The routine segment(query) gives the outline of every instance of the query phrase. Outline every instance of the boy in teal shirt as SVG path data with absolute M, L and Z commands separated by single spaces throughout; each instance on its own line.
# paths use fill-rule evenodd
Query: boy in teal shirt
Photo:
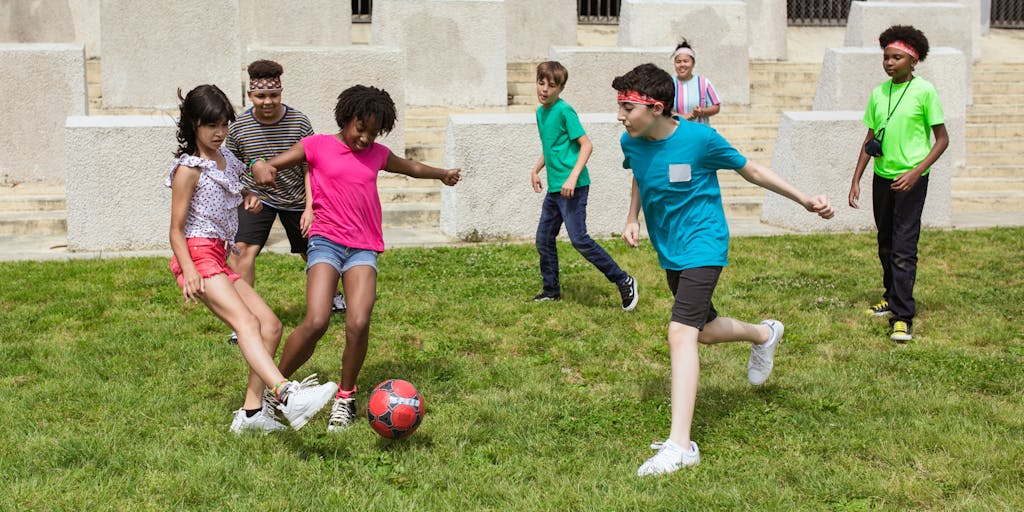
M 589 191 L 590 179 L 586 164 L 592 152 L 593 147 L 574 109 L 559 97 L 567 80 L 568 72 L 559 62 L 549 61 L 537 65 L 537 95 L 541 104 L 536 111 L 537 122 L 543 149 L 541 156 L 531 172 L 531 180 L 534 191 L 540 194 L 544 189 L 538 172 L 547 167 L 548 192 L 545 196 L 536 234 L 536 245 L 540 258 L 540 268 L 544 289 L 533 301 L 556 301 L 561 299 L 556 238 L 564 222 L 573 247 L 586 259 L 601 271 L 609 281 L 616 284 L 620 292 L 622 309 L 626 312 L 635 308 L 638 298 L 636 281 L 618 266 L 608 253 L 589 236 L 586 227 L 586 207 Z

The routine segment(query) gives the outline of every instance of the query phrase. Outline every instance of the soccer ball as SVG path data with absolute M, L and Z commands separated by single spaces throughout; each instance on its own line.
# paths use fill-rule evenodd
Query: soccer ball
M 390 379 L 381 383 L 371 392 L 367 405 L 367 415 L 371 428 L 381 436 L 390 439 L 401 439 L 413 433 L 421 422 L 424 416 L 424 403 L 420 394 L 412 384 L 406 381 L 397 379 Z

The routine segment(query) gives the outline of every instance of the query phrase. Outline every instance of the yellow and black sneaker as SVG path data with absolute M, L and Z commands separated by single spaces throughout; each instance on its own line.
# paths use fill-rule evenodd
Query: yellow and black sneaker
M 892 325 L 892 329 L 890 335 L 890 339 L 900 343 L 907 342 L 912 340 L 911 329 L 907 323 L 903 321 L 895 321 Z
M 888 303 L 886 300 L 882 300 L 882 301 L 870 307 L 867 311 L 868 314 L 875 316 L 887 316 L 891 314 L 891 311 Z

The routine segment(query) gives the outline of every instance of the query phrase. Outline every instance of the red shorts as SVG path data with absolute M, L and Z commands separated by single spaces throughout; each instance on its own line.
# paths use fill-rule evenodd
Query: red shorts
M 233 283 L 241 277 L 226 264 L 227 257 L 226 242 L 220 239 L 204 238 L 188 238 L 186 241 L 192 261 L 200 275 L 204 279 L 224 272 Z M 183 272 L 176 257 L 172 257 L 170 264 L 170 270 L 176 278 L 178 285 L 183 288 L 184 282 Z

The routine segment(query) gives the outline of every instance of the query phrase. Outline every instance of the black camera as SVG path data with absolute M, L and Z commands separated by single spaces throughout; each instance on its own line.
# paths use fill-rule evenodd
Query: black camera
M 864 145 L 864 152 L 870 156 L 875 157 L 879 157 L 883 156 L 882 145 L 882 141 L 884 137 L 884 129 L 881 129 L 875 136 L 867 141 Z

